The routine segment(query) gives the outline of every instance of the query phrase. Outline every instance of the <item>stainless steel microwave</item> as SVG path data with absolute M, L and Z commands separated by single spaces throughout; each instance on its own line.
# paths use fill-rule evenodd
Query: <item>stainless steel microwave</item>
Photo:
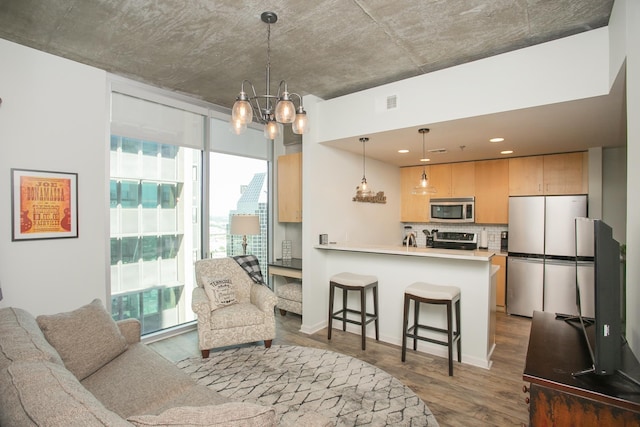
M 431 222 L 441 222 L 454 223 L 458 222 L 465 223 L 471 223 L 475 222 L 475 201 L 474 197 L 466 197 L 464 198 L 432 198 L 430 201 L 430 214 Z

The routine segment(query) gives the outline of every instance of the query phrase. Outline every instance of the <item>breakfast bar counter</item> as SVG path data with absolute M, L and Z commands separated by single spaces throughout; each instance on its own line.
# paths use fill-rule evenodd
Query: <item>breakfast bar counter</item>
M 499 268 L 490 264 L 495 252 L 484 250 L 459 250 L 361 244 L 339 243 L 313 246 L 324 255 L 324 269 L 328 276 L 342 272 L 349 272 L 377 276 L 380 305 L 380 341 L 401 345 L 404 289 L 415 282 L 426 282 L 438 285 L 453 285 L 461 289 L 461 324 L 462 362 L 487 369 L 491 367 L 491 355 L 495 346 L 495 325 L 496 273 Z M 443 307 L 430 306 L 420 311 L 420 322 L 446 328 L 446 315 Z M 419 341 L 417 350 L 446 357 L 446 347 Z M 360 307 L 354 295 L 349 295 L 349 306 Z M 359 334 L 359 328 L 354 325 L 348 325 L 347 330 Z M 367 337 L 375 338 L 374 327 L 369 327 Z M 335 303 L 337 308 L 341 306 L 341 297 L 338 292 Z M 334 327 L 342 326 L 340 322 L 334 322 Z M 409 350 L 407 358 L 412 357 Z M 409 348 L 413 347 L 410 339 Z

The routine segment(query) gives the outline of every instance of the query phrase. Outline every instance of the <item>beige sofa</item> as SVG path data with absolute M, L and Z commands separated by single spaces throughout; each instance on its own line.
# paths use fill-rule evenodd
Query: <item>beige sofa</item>
M 233 402 L 202 385 L 197 385 L 191 378 L 140 341 L 140 324 L 136 319 L 114 322 L 99 300 L 69 313 L 35 318 L 25 310 L 14 308 L 0 308 L 0 423 L 2 427 L 21 426 L 171 426 L 266 426 L 275 425 L 276 416 L 274 408 L 239 402 Z M 317 414 L 305 414 L 306 425 L 327 425 L 326 420 Z

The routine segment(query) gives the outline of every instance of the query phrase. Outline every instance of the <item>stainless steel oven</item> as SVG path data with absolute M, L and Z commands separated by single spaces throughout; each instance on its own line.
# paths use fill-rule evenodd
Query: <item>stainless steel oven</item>
M 464 223 L 471 223 L 475 222 L 475 201 L 474 197 L 467 197 L 463 198 L 432 198 L 430 201 L 430 214 L 431 222 Z

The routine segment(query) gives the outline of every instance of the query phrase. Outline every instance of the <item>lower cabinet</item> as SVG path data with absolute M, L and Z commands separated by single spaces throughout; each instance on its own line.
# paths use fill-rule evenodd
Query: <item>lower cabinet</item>
M 505 311 L 506 299 L 506 262 L 507 256 L 497 254 L 491 258 L 492 265 L 500 266 L 500 270 L 497 272 L 496 283 L 496 306 L 499 311 Z

